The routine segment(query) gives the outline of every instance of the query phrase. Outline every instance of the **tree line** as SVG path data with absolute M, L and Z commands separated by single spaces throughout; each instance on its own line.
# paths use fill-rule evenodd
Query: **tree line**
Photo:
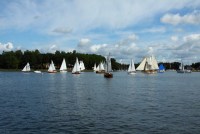
M 66 62 L 68 68 L 72 68 L 75 62 L 77 56 L 80 62 L 82 60 L 84 63 L 85 67 L 87 70 L 91 70 L 96 62 L 97 66 L 100 62 L 105 62 L 106 59 L 103 56 L 94 54 L 85 54 L 76 52 L 76 50 L 75 50 L 72 52 L 57 51 L 53 54 L 54 53 L 40 53 L 40 51 L 38 50 L 31 51 L 27 50 L 23 52 L 20 50 L 16 50 L 18 51 L 11 51 L 5 52 L 5 51 L 1 54 L 0 55 L 0 68 L 3 69 L 21 69 L 25 66 L 27 62 L 29 62 L 31 66 L 31 69 L 47 69 L 50 62 L 51 62 L 52 59 L 57 69 L 59 69 L 61 65 L 63 58 L 65 58 Z M 117 63 L 115 59 L 111 59 L 113 69 L 116 70 L 118 69 L 119 63 Z
M 42 53 L 38 50 L 31 51 L 27 50 L 23 52 L 21 50 L 17 50 L 15 51 L 11 51 L 5 52 L 5 51 L 0 54 L 0 68 L 3 69 L 22 69 L 26 64 L 28 61 L 30 64 L 32 69 L 47 69 L 50 62 L 51 62 L 52 59 L 57 69 L 59 69 L 61 65 L 63 58 L 65 58 L 67 65 L 68 68 L 72 68 L 75 62 L 77 56 L 78 59 L 83 61 L 87 70 L 92 70 L 93 67 L 96 62 L 97 66 L 100 62 L 107 60 L 103 56 L 95 54 L 89 54 L 79 53 L 75 50 L 72 52 L 57 51 L 53 54 L 54 53 Z M 117 62 L 114 58 L 111 59 L 112 65 L 112 69 L 115 70 L 127 70 L 128 68 L 128 64 L 121 64 Z M 158 63 L 164 65 L 166 69 L 173 69 L 177 70 L 179 67 L 180 63 L 178 62 L 174 62 L 172 63 Z M 200 70 L 200 62 L 196 63 L 193 63 L 193 64 L 189 66 L 187 64 L 186 68 L 192 68 L 195 70 Z M 137 67 L 139 63 L 134 65 Z

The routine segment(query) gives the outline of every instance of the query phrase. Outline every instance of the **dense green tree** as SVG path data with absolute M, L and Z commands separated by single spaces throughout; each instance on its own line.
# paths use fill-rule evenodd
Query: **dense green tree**
M 3 52 L 1 57 L 1 61 L 0 62 L 1 62 L 1 66 L 3 66 L 0 68 L 9 69 L 17 69 L 19 64 L 19 61 L 15 55 L 16 54 L 12 51 L 8 52 Z

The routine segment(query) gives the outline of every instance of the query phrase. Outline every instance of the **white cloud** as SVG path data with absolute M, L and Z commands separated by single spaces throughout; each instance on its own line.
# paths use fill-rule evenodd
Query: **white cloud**
M 180 0 L 168 1 L 157 1 L 155 6 L 155 0 L 141 1 L 125 0 L 127 1 L 115 0 L 101 0 L 103 1 L 95 0 L 76 0 L 72 1 L 60 0 L 45 0 L 41 1 L 21 0 L 16 1 L 7 1 L 5 7 L 1 9 L 1 13 L 4 15 L 0 15 L 0 29 L 5 29 L 9 28 L 18 29 L 22 30 L 27 29 L 35 28 L 37 31 L 49 33 L 53 31 L 60 33 L 70 33 L 72 29 L 76 33 L 85 32 L 89 30 L 98 28 L 102 27 L 108 29 L 118 29 L 125 28 L 149 19 L 149 20 L 156 15 L 174 9 L 179 9 L 187 7 L 195 7 L 200 5 L 200 0 L 182 0 L 180 3 Z M 191 23 L 196 22 L 196 17 L 189 19 Z
M 183 37 L 183 41 L 187 42 L 192 41 L 200 41 L 200 34 L 193 34 Z
M 171 36 L 171 40 L 175 42 L 176 42 L 180 39 L 176 36 Z
M 170 24 L 174 25 L 183 24 L 196 24 L 194 25 L 200 24 L 200 11 L 194 11 L 194 12 L 187 14 L 181 16 L 179 13 L 175 14 L 170 14 L 168 13 L 164 15 L 161 19 L 161 22 Z
M 84 46 L 85 46 L 89 45 L 91 41 L 89 40 L 91 39 L 85 38 L 84 38 L 80 40 L 78 45 L 79 47 Z
M 173 61 L 176 61 L 181 58 L 183 59 L 197 57 L 196 59 L 200 58 L 199 54 L 200 52 L 200 43 L 200 39 L 198 35 L 190 35 L 183 37 L 188 40 L 184 42 L 179 41 L 179 40 L 178 36 L 171 36 L 172 42 L 160 43 L 156 41 L 154 42 L 149 43 L 149 42 L 144 45 L 140 42 L 137 42 L 137 43 L 133 40 L 126 41 L 128 40 L 130 36 L 128 36 L 122 40 L 113 44 L 94 44 L 88 39 L 84 42 L 90 41 L 90 43 L 81 47 L 78 44 L 78 51 L 80 51 L 90 53 L 94 53 L 103 55 L 107 55 L 110 52 L 117 60 L 124 59 L 124 61 L 130 61 L 127 59 L 129 59 L 133 58 L 137 64 L 144 56 L 149 55 L 155 55 L 158 61 L 163 61 L 164 58 L 166 62 L 167 61 L 169 62 Z M 190 39 L 192 38 L 193 40 Z M 198 38 L 199 40 L 196 39 Z
M 171 37 L 172 40 L 177 42 L 161 43 L 157 40 L 150 44 L 149 41 L 145 42 L 143 36 L 144 32 L 148 32 L 149 40 L 152 39 L 151 33 L 156 34 L 160 34 L 163 38 L 167 33 L 168 28 L 162 25 L 157 26 L 156 16 L 172 11 L 179 11 L 184 8 L 193 9 L 198 9 L 200 6 L 200 0 L 178 0 L 170 1 L 166 0 L 160 1 L 150 0 L 146 1 L 128 0 L 124 1 L 120 0 L 72 0 L 45 0 L 41 1 L 23 0 L 18 0 L 16 1 L 9 1 L 0 8 L 0 30 L 4 29 L 6 31 L 7 29 L 16 30 L 30 31 L 33 33 L 41 33 L 45 35 L 62 35 L 62 38 L 56 37 L 47 42 L 51 42 L 50 47 L 46 47 L 47 41 L 37 43 L 41 45 L 41 50 L 46 45 L 45 51 L 55 52 L 58 48 L 58 44 L 69 50 L 74 50 L 74 41 L 81 39 L 77 44 L 78 51 L 107 55 L 109 51 L 118 58 L 128 58 L 135 57 L 140 58 L 151 52 L 157 56 L 164 55 L 166 60 L 178 55 L 173 51 L 180 51 L 186 47 L 186 44 L 179 45 L 179 38 L 174 36 Z M 162 23 L 167 23 L 175 25 L 182 24 L 193 24 L 197 25 L 200 24 L 200 11 L 195 11 L 186 15 L 178 14 L 165 14 L 161 19 Z M 198 35 L 192 35 L 183 38 L 184 42 L 191 45 L 191 48 L 187 45 L 193 52 L 189 52 L 194 55 L 199 53 L 198 47 L 199 43 L 197 41 L 199 37 Z M 12 46 L 5 46 L 1 44 L 0 49 L 3 50 L 13 49 Z M 178 34 L 183 34 L 183 27 L 176 27 L 179 29 L 172 29 L 182 33 Z M 150 28 L 145 30 L 135 27 L 136 25 L 141 27 Z M 103 43 L 94 43 L 91 41 L 98 41 Z M 141 22 L 147 24 L 147 20 L 149 25 L 145 25 Z M 150 24 L 154 21 L 156 24 Z M 139 34 L 137 35 L 132 33 L 134 32 Z M 119 37 L 119 41 L 115 39 Z M 159 37 L 158 36 L 153 38 L 154 39 Z M 168 35 L 166 39 L 170 38 Z M 71 46 L 68 45 L 72 42 Z M 164 48 L 165 50 L 160 50 Z
M 10 42 L 9 42 L 5 44 L 0 43 L 0 52 L 5 51 L 9 51 L 13 50 L 14 47 L 12 43 Z
M 143 30 L 142 32 L 144 32 L 147 33 L 145 32 L 152 33 L 162 33 L 166 32 L 166 28 L 164 27 L 154 27 L 152 28 Z
M 137 35 L 133 34 L 131 35 L 129 35 L 128 38 L 129 40 L 134 41 L 138 40 L 139 37 Z
M 104 50 L 104 54 L 109 51 L 105 51 L 108 50 L 108 44 L 96 44 L 98 45 L 93 45 L 90 47 L 90 51 L 93 53 L 102 53 Z
M 61 28 L 56 28 L 52 30 L 52 32 L 60 34 L 67 34 L 72 32 L 72 29 L 68 28 L 67 28 L 59 27 Z
M 58 50 L 59 50 L 58 46 L 54 44 L 50 46 L 49 49 L 48 48 L 45 52 L 55 53 L 57 49 Z

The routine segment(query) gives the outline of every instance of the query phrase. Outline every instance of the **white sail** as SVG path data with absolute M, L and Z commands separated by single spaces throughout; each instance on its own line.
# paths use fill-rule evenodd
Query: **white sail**
M 111 72 L 112 70 L 111 62 L 110 53 L 107 57 L 106 62 L 106 72 Z
M 143 58 L 142 62 L 140 64 L 137 68 L 136 70 L 145 71 L 158 70 L 159 69 L 158 64 L 154 56 L 151 56 Z
M 65 59 L 63 59 L 60 69 L 60 71 L 67 71 L 67 68 Z
M 52 60 L 51 63 L 53 70 L 56 70 L 54 64 Z
M 31 70 L 30 68 L 30 64 L 28 62 L 23 69 L 22 71 L 25 72 L 27 72 Z
M 100 70 L 105 70 L 104 67 L 103 63 L 101 62 L 99 66 L 99 70 L 102 71 Z
M 76 60 L 76 61 L 72 70 L 72 73 L 80 72 L 81 71 L 80 68 L 79 62 L 77 57 Z
M 128 72 L 135 72 L 136 70 L 135 71 L 135 66 L 133 61 L 132 59 L 128 69 Z
M 93 69 L 95 71 L 97 71 L 96 63 L 95 62 Z
M 50 63 L 48 70 L 48 72 L 52 72 L 53 70 L 52 65 Z
M 193 72 L 189 69 L 185 69 L 184 66 L 183 61 L 182 61 L 179 67 L 180 70 L 177 70 L 177 73 L 190 73 Z
M 53 61 L 51 59 L 51 63 L 49 67 L 48 72 L 55 72 L 56 71 Z
M 136 70 L 140 71 L 144 70 L 147 58 L 145 58 L 147 57 L 143 58 L 142 62 L 140 64 L 136 69 Z
M 159 68 L 157 61 L 153 55 L 152 57 L 152 69 L 158 70 Z
M 113 78 L 113 74 L 111 73 L 112 69 L 111 63 L 110 52 L 106 59 L 106 69 L 104 75 L 105 78 Z
M 145 70 L 152 70 L 152 58 L 150 57 L 145 58 L 147 59 L 146 62 L 144 71 Z
M 83 61 L 80 61 L 80 69 L 81 71 L 86 69 L 85 68 Z
M 97 71 L 101 70 L 99 68 L 100 64 L 96 67 L 96 71 Z
M 180 70 L 184 70 L 184 65 L 182 61 L 179 67 Z

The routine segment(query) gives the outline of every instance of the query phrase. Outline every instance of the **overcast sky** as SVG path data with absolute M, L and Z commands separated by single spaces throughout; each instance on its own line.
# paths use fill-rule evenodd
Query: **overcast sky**
M 200 0 L 131 0 L 0 0 L 0 52 L 5 51 L 21 49 L 22 50 L 33 50 L 38 49 L 42 52 L 54 52 L 57 50 L 69 52 L 70 51 L 77 50 L 78 52 L 91 53 L 106 55 L 110 52 L 113 57 L 122 62 L 129 62 L 131 58 L 136 62 L 139 62 L 144 56 L 154 54 L 158 61 L 168 62 L 166 61 L 178 61 L 182 60 L 189 63 L 200 61 Z

